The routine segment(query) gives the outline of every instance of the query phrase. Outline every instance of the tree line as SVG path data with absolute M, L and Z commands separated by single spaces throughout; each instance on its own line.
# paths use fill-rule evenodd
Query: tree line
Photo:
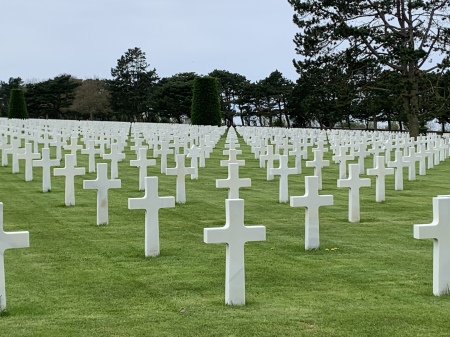
M 224 70 L 213 70 L 208 76 L 217 78 L 223 123 L 232 126 L 237 120 L 243 125 L 302 127 L 318 126 L 322 128 L 340 127 L 345 128 L 355 127 L 376 128 L 381 121 L 390 129 L 406 129 L 413 137 L 426 130 L 427 122 L 434 120 L 441 124 L 443 130 L 450 121 L 450 29 L 448 25 L 450 4 L 447 0 L 366 0 L 333 0 L 321 1 L 287 0 L 294 9 L 293 21 L 300 28 L 294 39 L 299 60 L 293 62 L 299 76 L 295 83 L 276 70 L 263 79 L 253 82 L 242 75 Z M 42 82 L 25 83 L 19 78 L 10 78 L 8 82 L 0 82 L 0 113 L 5 114 L 10 89 L 20 87 L 24 90 L 30 118 L 68 118 L 181 123 L 190 117 L 193 81 L 198 75 L 191 72 L 181 73 L 168 77 L 160 78 L 147 62 L 145 54 L 140 48 L 131 48 L 117 60 L 117 65 L 111 69 L 111 79 L 89 79 L 81 80 L 66 74 Z

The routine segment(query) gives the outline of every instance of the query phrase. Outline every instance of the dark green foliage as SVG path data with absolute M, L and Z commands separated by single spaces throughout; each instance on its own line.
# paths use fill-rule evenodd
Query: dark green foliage
M 72 104 L 75 97 L 75 89 L 80 86 L 82 81 L 67 74 L 63 74 L 42 82 L 26 84 L 26 91 L 27 105 L 31 118 L 37 118 L 41 117 L 53 119 L 74 117 L 66 114 Z
M 11 89 L 20 88 L 22 87 L 23 82 L 21 78 L 20 77 L 14 78 L 10 77 L 8 82 L 0 81 L 0 116 L 6 116 L 8 111 L 8 106 L 10 98 L 10 95 Z
M 152 122 L 176 120 L 178 123 L 182 123 L 183 117 L 190 117 L 190 112 L 192 101 L 193 82 L 197 75 L 194 73 L 188 72 L 190 73 L 182 73 L 169 77 L 161 79 L 155 86 L 151 96 L 150 104 L 151 110 L 150 121 Z
M 427 90 L 436 92 L 437 86 L 424 86 L 422 80 L 431 71 L 440 76 L 450 63 L 450 30 L 448 26 L 448 12 L 450 8 L 450 1 L 423 1 L 401 0 L 385 1 L 337 0 L 317 1 L 288 0 L 296 12 L 293 18 L 294 23 L 299 27 L 299 31 L 295 36 L 296 52 L 303 57 L 294 63 L 299 73 L 311 64 L 320 70 L 324 64 L 336 64 L 336 58 L 346 58 L 347 63 L 364 65 L 365 60 L 374 59 L 381 68 L 394 72 L 400 80 L 396 85 L 400 88 L 401 106 L 401 114 L 406 117 L 406 122 L 411 136 L 418 136 L 427 103 L 422 99 Z M 361 117 L 366 118 L 368 114 L 357 112 Z M 368 99 L 366 106 L 375 107 Z M 371 115 L 376 118 L 372 110 Z
M 111 75 L 114 79 L 109 82 L 109 90 L 111 94 L 111 106 L 113 110 L 120 115 L 119 119 L 136 120 L 149 120 L 150 110 L 150 97 L 154 86 L 158 79 L 156 69 L 148 70 L 150 65 L 147 63 L 145 54 L 141 49 L 136 47 L 127 51 L 121 58 L 117 60 L 117 66 L 111 69 Z
M 27 108 L 23 91 L 19 88 L 14 88 L 16 89 L 11 89 L 10 95 L 10 99 L 8 107 L 8 118 L 28 119 L 28 115 Z
M 194 80 L 192 104 L 191 109 L 191 123 L 194 125 L 221 125 L 221 112 L 217 82 L 217 78 L 207 76 L 205 77 L 198 77 Z
M 218 82 L 219 93 L 221 108 L 222 117 L 228 126 L 234 125 L 234 118 L 239 110 L 242 119 L 242 102 L 241 98 L 243 89 L 249 82 L 244 76 L 224 70 L 217 70 L 217 69 L 208 74 L 209 76 L 217 78 Z

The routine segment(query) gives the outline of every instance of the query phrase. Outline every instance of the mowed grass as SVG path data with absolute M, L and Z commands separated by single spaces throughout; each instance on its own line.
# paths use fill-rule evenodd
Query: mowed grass
M 4 230 L 10 232 L 26 230 L 30 232 L 30 248 L 7 250 L 5 254 L 7 309 L 0 317 L 0 336 L 333 336 L 448 336 L 450 332 L 450 296 L 432 296 L 432 240 L 414 240 L 413 225 L 432 222 L 432 196 L 450 193 L 450 160 L 445 161 L 414 181 L 408 181 L 405 169 L 404 191 L 394 191 L 393 175 L 386 179 L 386 202 L 375 203 L 375 180 L 372 176 L 372 188 L 361 188 L 361 223 L 347 222 L 348 189 L 337 189 L 338 164 L 323 169 L 323 194 L 334 194 L 334 205 L 320 208 L 320 249 L 313 251 L 304 250 L 304 209 L 278 203 L 278 178 L 267 182 L 266 174 L 241 138 L 240 143 L 246 165 L 240 168 L 240 176 L 252 178 L 252 186 L 241 190 L 241 196 L 245 201 L 245 224 L 266 226 L 267 241 L 247 243 L 245 253 L 246 275 L 246 305 L 241 307 L 225 306 L 224 298 L 225 244 L 204 244 L 203 228 L 224 226 L 226 189 L 215 189 L 215 180 L 227 178 L 227 168 L 219 166 L 224 146 L 223 136 L 196 181 L 186 177 L 187 204 L 159 211 L 161 255 L 155 258 L 144 258 L 144 210 L 128 210 L 128 198 L 142 197 L 144 193 L 138 191 L 138 169 L 128 164 L 136 156 L 127 148 L 126 159 L 120 163 L 119 174 L 123 188 L 109 190 L 109 225 L 96 226 L 96 190 L 82 190 L 82 180 L 95 179 L 96 173 L 75 178 L 76 206 L 64 207 L 64 177 L 52 177 L 52 192 L 41 193 L 41 168 L 34 168 L 34 181 L 24 182 L 24 162 L 19 174 L 11 174 L 11 167 L 0 167 L 0 200 L 4 205 Z M 159 196 L 175 196 L 175 176 L 161 175 L 159 166 L 149 168 L 148 176 L 159 176 Z M 312 169 L 303 167 L 303 174 L 289 176 L 289 195 L 304 195 L 304 175 L 312 175 Z M 78 166 L 87 166 L 87 156 L 78 154 Z M 169 156 L 168 167 L 175 167 L 173 156 Z M 366 158 L 366 167 L 371 168 L 372 158 Z M 324 158 L 332 159 L 328 152 Z

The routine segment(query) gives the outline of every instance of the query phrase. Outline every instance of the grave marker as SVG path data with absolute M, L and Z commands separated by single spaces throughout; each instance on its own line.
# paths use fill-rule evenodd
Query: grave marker
M 97 178 L 94 180 L 83 180 L 83 189 L 97 189 L 97 225 L 108 224 L 108 189 L 113 188 L 121 188 L 121 179 L 108 179 L 108 163 L 97 163 Z
M 305 250 L 318 249 L 320 245 L 319 234 L 319 207 L 322 206 L 333 205 L 333 195 L 319 195 L 319 180 L 317 176 L 305 176 L 305 192 L 304 196 L 290 196 L 290 207 L 306 207 L 305 214 Z
M 381 202 L 385 200 L 385 176 L 388 175 L 394 174 L 394 168 L 385 168 L 385 160 L 384 156 L 375 156 L 375 167 L 371 169 L 367 169 L 367 175 L 376 175 L 376 202 Z
M 154 159 L 148 159 L 147 156 L 147 148 L 138 148 L 138 158 L 135 160 L 130 160 L 130 166 L 138 167 L 139 169 L 139 191 L 141 191 L 145 189 L 145 177 L 147 176 L 148 170 L 147 171 L 148 166 L 155 166 L 156 164 L 156 160 Z
M 429 224 L 422 224 L 414 225 L 414 238 L 419 239 L 433 239 L 433 294 L 437 296 L 443 295 L 449 293 L 450 289 L 450 196 L 439 196 L 434 198 L 433 199 L 433 221 Z
M 85 175 L 85 168 L 75 168 L 75 156 L 72 154 L 65 154 L 65 168 L 54 168 L 54 176 L 65 176 L 65 205 L 68 206 L 75 205 L 75 196 L 74 177 L 77 175 Z
M 58 159 L 50 159 L 50 149 L 48 148 L 43 148 L 42 151 L 42 158 L 38 160 L 33 160 L 32 165 L 35 167 L 42 167 L 42 190 L 44 193 L 50 191 L 51 189 L 51 172 L 50 170 L 52 166 L 59 166 L 60 164 L 60 160 Z
M 185 167 L 185 154 L 176 154 L 176 168 L 166 168 L 166 175 L 177 175 L 176 184 L 176 202 L 182 204 L 186 203 L 185 180 L 185 176 L 189 174 L 194 174 L 194 167 Z
M 6 294 L 5 279 L 4 258 L 4 254 L 5 250 L 9 249 L 18 248 L 24 248 L 29 247 L 29 234 L 27 231 L 15 232 L 4 232 L 3 227 L 3 203 L 0 203 L 0 313 L 6 309 Z
M 359 178 L 359 164 L 349 164 L 349 177 L 346 179 L 337 179 L 337 187 L 341 188 L 348 187 L 349 189 L 349 199 L 348 216 L 349 222 L 360 222 L 360 196 L 359 189 L 362 187 L 369 187 L 371 184 L 371 180 L 368 178 Z
M 228 305 L 245 305 L 245 278 L 244 255 L 244 246 L 246 242 L 253 241 L 266 241 L 266 228 L 263 226 L 244 226 L 244 199 L 228 199 L 225 201 L 226 207 L 226 222 L 224 227 L 208 228 L 204 228 L 204 243 L 226 243 L 226 262 L 225 285 L 225 303 Z
M 128 198 L 128 209 L 145 209 L 145 257 L 151 256 L 154 257 L 160 255 L 159 230 L 159 217 L 158 213 L 160 208 L 166 208 L 175 207 L 175 197 L 158 197 L 158 177 L 145 177 L 145 195 L 141 198 Z
M 228 188 L 228 199 L 239 199 L 239 189 L 243 187 L 251 187 L 251 178 L 239 178 L 239 163 L 232 163 L 228 165 L 228 179 L 216 179 L 216 188 Z
M 279 203 L 289 202 L 288 189 L 288 175 L 297 173 L 297 168 L 288 168 L 288 155 L 280 155 L 280 164 L 278 168 L 273 168 L 270 170 L 272 175 L 280 175 L 279 186 Z
M 17 155 L 18 160 L 25 160 L 25 181 L 32 181 L 33 179 L 33 160 L 35 159 L 39 159 L 41 154 L 33 152 L 32 145 L 31 143 L 26 143 L 24 152 Z

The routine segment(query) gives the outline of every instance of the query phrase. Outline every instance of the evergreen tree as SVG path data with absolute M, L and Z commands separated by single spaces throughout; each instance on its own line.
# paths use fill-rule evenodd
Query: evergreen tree
M 23 91 L 19 88 L 14 88 L 16 89 L 11 89 L 10 95 L 10 99 L 8 107 L 8 118 L 13 118 L 26 119 L 28 118 L 28 114 L 24 95 Z
M 218 89 L 217 79 L 209 76 L 198 77 L 194 80 L 192 104 L 191 109 L 191 123 L 194 125 L 221 125 L 221 112 Z

